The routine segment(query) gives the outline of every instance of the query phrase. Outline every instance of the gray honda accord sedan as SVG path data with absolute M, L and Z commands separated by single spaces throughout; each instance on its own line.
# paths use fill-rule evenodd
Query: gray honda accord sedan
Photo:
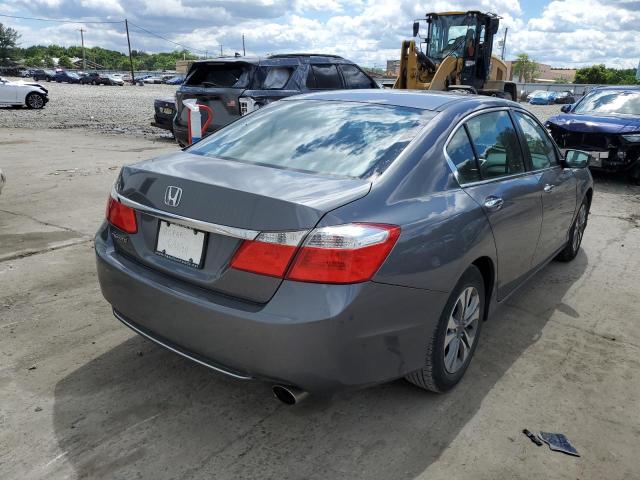
M 274 383 L 275 396 L 290 404 L 309 393 L 328 393 L 376 384 L 403 377 L 420 387 L 439 392 L 450 390 L 463 376 L 479 342 L 483 322 L 519 286 L 552 259 L 571 261 L 579 251 L 594 190 L 586 153 L 572 150 L 561 152 L 538 120 L 518 104 L 495 98 L 448 93 L 366 90 L 317 93 L 284 99 L 240 119 L 181 152 L 123 167 L 108 200 L 106 220 L 96 235 L 97 266 L 102 292 L 120 321 L 138 333 L 187 358 L 236 379 L 260 379 Z

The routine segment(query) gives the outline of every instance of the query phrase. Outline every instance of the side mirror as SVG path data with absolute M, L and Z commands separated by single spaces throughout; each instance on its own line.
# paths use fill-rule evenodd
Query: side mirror
M 588 166 L 591 159 L 591 155 L 587 152 L 579 150 L 572 150 L 570 149 L 565 151 L 564 163 L 566 167 L 571 168 L 585 168 Z
M 573 105 L 574 104 L 566 104 L 561 107 L 561 111 L 564 113 L 568 113 L 570 112 Z
M 417 37 L 419 32 L 419 22 L 417 21 L 413 23 L 413 37 Z

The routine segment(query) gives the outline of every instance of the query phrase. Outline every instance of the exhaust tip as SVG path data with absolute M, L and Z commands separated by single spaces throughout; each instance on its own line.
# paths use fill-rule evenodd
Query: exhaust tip
M 278 400 L 287 405 L 291 406 L 297 404 L 309 395 L 308 392 L 302 390 L 295 387 L 280 385 L 274 385 L 272 389 L 274 395 Z

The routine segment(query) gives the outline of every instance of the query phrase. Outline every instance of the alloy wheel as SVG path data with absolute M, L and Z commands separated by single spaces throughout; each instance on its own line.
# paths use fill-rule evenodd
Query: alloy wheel
M 587 219 L 587 209 L 585 204 L 582 204 L 577 217 L 574 225 L 574 229 L 572 237 L 572 247 L 574 252 L 576 252 L 580 246 L 584 231 L 586 227 Z
M 37 95 L 31 95 L 28 100 L 29 106 L 34 109 L 39 109 L 43 107 L 43 100 L 41 96 L 36 94 Z
M 463 367 L 471 352 L 476 336 L 480 319 L 480 297 L 478 291 L 475 287 L 467 287 L 461 293 L 457 299 L 452 310 L 447 326 L 444 343 L 444 365 L 447 372 L 451 374 L 455 373 Z

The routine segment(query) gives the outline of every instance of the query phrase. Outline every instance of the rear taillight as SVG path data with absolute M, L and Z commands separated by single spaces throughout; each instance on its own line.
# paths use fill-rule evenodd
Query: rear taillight
M 137 232 L 137 223 L 134 209 L 127 206 L 110 196 L 107 203 L 106 216 L 107 220 L 113 225 L 119 229 L 127 233 L 133 234 Z
M 350 224 L 318 228 L 310 233 L 301 247 L 296 247 L 306 232 L 294 232 L 261 234 L 253 241 L 244 241 L 231 262 L 231 267 L 260 274 L 283 277 L 293 280 L 307 282 L 347 284 L 366 281 L 373 277 L 392 249 L 400 233 L 400 228 L 392 225 L 354 223 Z
M 236 269 L 264 275 L 279 277 L 283 277 L 290 262 L 301 240 L 307 232 L 305 231 L 297 231 L 293 232 L 261 232 L 256 239 L 252 241 L 244 241 L 235 254 L 231 262 L 231 267 Z

